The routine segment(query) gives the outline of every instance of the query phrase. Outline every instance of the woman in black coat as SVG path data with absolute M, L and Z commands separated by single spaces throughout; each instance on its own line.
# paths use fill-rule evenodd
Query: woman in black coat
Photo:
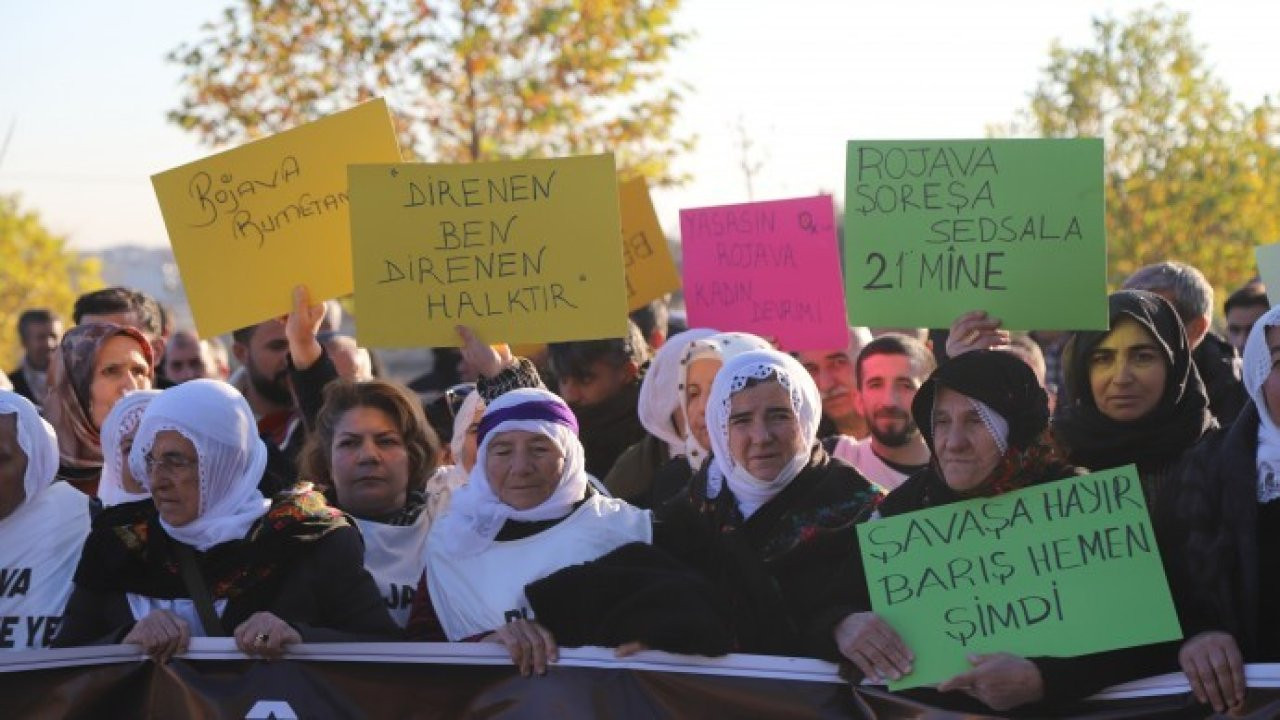
M 268 454 L 246 401 L 229 384 L 198 379 L 165 391 L 147 407 L 128 460 L 136 477 L 145 478 L 158 514 L 124 526 L 96 526 L 86 542 L 56 646 L 120 643 L 134 644 L 160 662 L 184 650 L 191 636 L 233 635 L 242 652 L 269 657 L 279 656 L 291 643 L 389 639 L 399 634 L 370 576 L 363 567 L 363 548 L 358 532 L 339 511 L 328 507 L 320 494 L 303 485 L 268 502 L 258 490 Z
M 1280 373 L 1273 372 L 1280 359 L 1280 308 L 1274 308 L 1257 320 L 1244 347 L 1244 382 L 1251 399 L 1231 427 L 1191 451 L 1172 491 L 1163 505 L 1161 515 L 1170 519 L 1167 535 L 1169 576 L 1178 604 L 1185 635 L 1189 637 L 1178 657 L 1200 701 L 1211 703 L 1219 712 L 1244 702 L 1244 662 L 1280 662 L 1280 621 L 1270 609 L 1280 603 L 1280 575 L 1275 570 L 1280 559 L 1280 420 Z

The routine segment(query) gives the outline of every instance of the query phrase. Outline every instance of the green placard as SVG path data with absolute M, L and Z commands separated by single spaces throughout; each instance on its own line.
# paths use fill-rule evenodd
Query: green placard
M 1020 655 L 1068 657 L 1176 639 L 1182 637 L 1135 466 L 1131 466 L 1045 484 L 991 498 L 972 500 L 865 523 L 857 527 L 873 609 L 895 629 L 915 655 L 912 673 L 889 685 L 892 690 L 936 684 L 970 668 L 966 655 L 1005 651 Z
M 848 143 L 845 236 L 845 281 L 850 323 L 863 326 L 948 328 L 960 313 L 981 309 L 989 312 L 1011 330 L 1105 330 L 1108 325 L 1103 177 L 1103 142 L 1099 139 L 1005 139 L 961 141 L 852 141 Z

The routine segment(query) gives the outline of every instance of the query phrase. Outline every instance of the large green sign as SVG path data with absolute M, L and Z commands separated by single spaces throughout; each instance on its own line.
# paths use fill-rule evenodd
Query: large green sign
M 1011 330 L 1063 330 L 1108 329 L 1103 178 L 1103 142 L 1099 139 L 1006 140 L 968 141 L 850 141 L 847 147 L 847 182 L 845 202 L 845 281 L 850 323 L 863 326 L 947 328 L 959 314 L 984 309 Z
M 1024 656 L 1074 656 L 1180 638 L 1181 634 L 1135 467 L 1128 467 L 1044 484 L 990 498 L 971 500 L 861 524 L 858 531 L 873 609 L 895 629 L 915 655 L 912 673 L 889 685 L 894 690 L 938 683 L 968 669 L 967 655 L 1005 651 Z

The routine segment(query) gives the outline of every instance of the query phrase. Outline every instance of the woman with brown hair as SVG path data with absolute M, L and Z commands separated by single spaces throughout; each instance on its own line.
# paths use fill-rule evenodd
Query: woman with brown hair
M 365 563 L 394 618 L 402 627 L 407 620 L 419 577 L 425 542 L 433 520 L 447 502 L 449 491 L 437 469 L 440 443 L 424 418 L 420 402 L 401 385 L 379 380 L 358 382 L 336 381 L 325 386 L 324 400 L 300 457 L 302 478 L 323 487 L 332 504 L 354 517 L 365 541 Z

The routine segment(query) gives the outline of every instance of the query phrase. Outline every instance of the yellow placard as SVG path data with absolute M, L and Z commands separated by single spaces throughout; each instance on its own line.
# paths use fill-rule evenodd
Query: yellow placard
M 362 313 L 357 328 L 360 344 L 372 347 L 459 346 L 456 325 L 469 325 L 485 342 L 536 343 L 626 336 L 627 308 L 622 253 L 617 241 L 621 229 L 613 155 L 466 164 L 409 164 L 352 165 L 349 174 L 356 301 Z
M 348 295 L 353 289 L 346 165 L 351 163 L 398 162 L 401 157 L 386 103 L 380 99 L 151 177 L 200 336 L 211 337 L 288 313 L 291 308 L 291 289 L 298 284 L 307 284 L 315 301 Z
M 626 273 L 629 310 L 635 310 L 681 287 L 681 280 L 656 214 L 646 182 L 642 177 L 618 183 L 623 236 L 623 254 Z

